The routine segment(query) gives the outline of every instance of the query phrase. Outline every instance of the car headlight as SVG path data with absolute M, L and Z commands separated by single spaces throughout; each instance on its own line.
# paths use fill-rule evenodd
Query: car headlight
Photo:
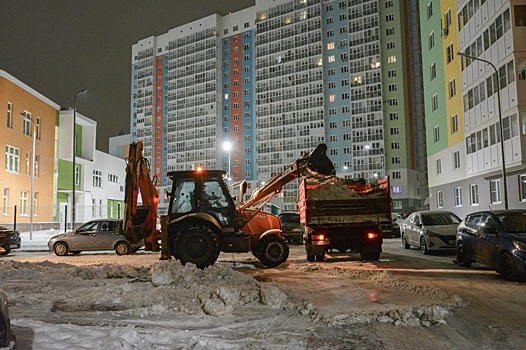
M 519 251 L 526 252 L 526 244 L 521 242 L 515 241 L 513 241 L 513 244 L 515 248 Z

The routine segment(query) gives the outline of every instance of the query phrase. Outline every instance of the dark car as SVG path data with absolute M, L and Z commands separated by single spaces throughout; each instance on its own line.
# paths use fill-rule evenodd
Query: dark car
M 3 226 L 0 226 L 0 255 L 6 255 L 10 253 L 12 249 L 20 249 L 21 245 L 21 240 L 20 233 L 16 230 L 7 228 Z
M 394 213 L 391 214 L 392 220 L 392 222 L 388 224 L 380 224 L 379 226 L 382 232 L 382 236 L 385 238 L 398 238 L 401 236 L 400 223 L 404 221 L 401 215 Z
M 292 212 L 283 212 L 277 215 L 280 219 L 282 224 L 282 234 L 285 239 L 290 243 L 303 244 L 303 233 L 300 224 L 300 217 L 298 213 Z
M 0 348 L 5 349 L 12 350 L 16 349 L 16 338 L 13 332 L 12 332 L 10 323 L 7 297 L 4 292 L 0 290 Z
M 459 226 L 456 239 L 457 251 L 457 261 L 461 266 L 468 267 L 474 262 L 481 263 L 495 270 L 508 280 L 515 280 L 520 277 L 526 277 L 526 210 L 511 209 L 509 210 L 483 211 L 469 214 Z
M 70 253 L 77 254 L 83 251 L 115 250 L 118 255 L 125 255 L 138 250 L 142 246 L 142 242 L 136 243 L 129 243 L 121 232 L 121 228 L 122 220 L 118 219 L 99 219 L 90 221 L 73 231 L 55 236 L 50 238 L 48 245 L 49 249 L 59 256 L 63 256 Z
M 418 211 L 409 215 L 401 225 L 401 234 L 402 244 L 407 250 L 412 246 L 419 247 L 423 254 L 427 254 L 431 251 L 444 251 L 449 250 L 454 252 L 456 248 L 456 236 L 457 228 L 461 220 L 457 215 L 449 211 Z

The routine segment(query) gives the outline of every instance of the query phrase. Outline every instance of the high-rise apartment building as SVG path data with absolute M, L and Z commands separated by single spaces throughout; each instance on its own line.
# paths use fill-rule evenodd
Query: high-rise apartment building
M 424 73 L 427 141 L 430 195 L 430 207 L 434 209 L 449 209 L 461 216 L 480 209 L 526 208 L 526 170 L 524 166 L 525 153 L 523 145 L 525 141 L 524 115 L 525 105 L 518 98 L 524 90 L 525 44 L 521 38 L 525 32 L 526 6 L 514 1 L 478 0 L 434 0 L 421 2 L 421 32 Z
M 161 179 L 161 186 L 168 185 L 167 172 L 171 170 L 189 170 L 199 166 L 226 170 L 232 183 L 246 178 L 253 190 L 322 142 L 327 143 L 329 155 L 340 177 L 364 177 L 370 179 L 390 175 L 394 210 L 399 212 L 423 207 L 427 188 L 421 83 L 417 1 L 353 0 L 344 1 L 296 0 L 257 0 L 254 6 L 225 16 L 213 15 L 173 29 L 162 35 L 144 39 L 133 45 L 131 139 L 142 141 L 154 175 Z M 272 202 L 285 210 L 296 210 L 297 182 L 286 186 Z

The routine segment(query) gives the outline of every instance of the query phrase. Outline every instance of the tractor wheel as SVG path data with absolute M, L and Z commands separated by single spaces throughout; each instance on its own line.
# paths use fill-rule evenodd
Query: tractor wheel
M 285 239 L 281 236 L 273 234 L 268 234 L 270 235 L 265 236 L 258 241 L 256 246 L 257 254 L 254 254 L 265 266 L 273 268 L 279 265 L 287 260 L 289 253 L 289 248 L 287 244 Z
M 183 265 L 189 262 L 195 264 L 198 268 L 202 269 L 215 263 L 220 253 L 220 249 L 216 230 L 209 225 L 201 223 L 190 223 L 181 229 L 176 237 L 173 245 L 174 249 L 173 255 L 175 258 L 180 260 Z

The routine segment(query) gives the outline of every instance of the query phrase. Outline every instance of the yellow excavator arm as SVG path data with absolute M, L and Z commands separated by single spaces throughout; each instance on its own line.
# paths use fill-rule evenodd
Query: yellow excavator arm
M 314 150 L 295 161 L 282 172 L 277 174 L 264 184 L 253 191 L 251 197 L 246 201 L 237 205 L 237 210 L 242 213 L 245 210 L 259 205 L 260 209 L 278 193 L 279 193 L 284 186 L 298 177 L 306 177 L 313 174 L 319 174 L 328 176 L 335 174 L 335 169 L 333 164 L 326 154 L 327 148 L 326 144 L 319 144 Z M 259 210 L 257 210 L 251 215 L 246 217 L 244 221 L 241 225 L 242 226 L 252 218 Z

